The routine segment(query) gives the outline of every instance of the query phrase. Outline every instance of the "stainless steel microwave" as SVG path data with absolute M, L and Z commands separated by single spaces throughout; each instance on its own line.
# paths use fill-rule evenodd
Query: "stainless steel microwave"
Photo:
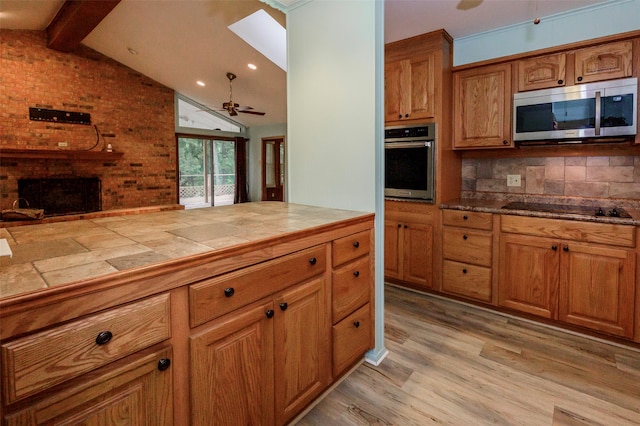
M 540 141 L 600 139 L 604 141 L 611 137 L 629 137 L 637 134 L 638 78 L 627 78 L 586 84 L 518 93 L 514 95 L 513 116 L 514 141 Z

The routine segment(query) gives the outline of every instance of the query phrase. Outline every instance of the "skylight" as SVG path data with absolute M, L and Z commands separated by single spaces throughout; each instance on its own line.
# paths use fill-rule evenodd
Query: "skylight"
M 228 28 L 250 45 L 286 72 L 287 67 L 286 62 L 286 30 L 264 10 L 260 9 L 254 13 L 228 26 Z

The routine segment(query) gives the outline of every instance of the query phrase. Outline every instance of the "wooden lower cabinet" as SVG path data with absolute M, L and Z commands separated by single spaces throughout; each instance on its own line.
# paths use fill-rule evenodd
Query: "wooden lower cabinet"
M 385 221 L 385 276 L 427 288 L 432 288 L 433 248 L 433 227 L 428 224 L 408 222 Z
M 507 234 L 502 233 L 500 247 L 501 270 L 499 285 L 499 305 L 531 314 L 581 326 L 594 330 L 625 338 L 632 338 L 634 331 L 634 314 L 636 252 L 633 248 L 611 246 L 527 235 Z
M 330 309 L 325 279 L 320 277 L 303 284 L 297 285 L 275 297 L 244 310 L 236 312 L 212 322 L 211 326 L 192 336 L 190 340 L 191 366 L 191 418 L 194 425 L 236 425 L 240 424 L 279 425 L 286 424 L 328 386 L 331 380 L 330 323 Z
M 85 375 L 48 391 L 27 406 L 5 415 L 3 425 L 10 426 L 41 425 L 142 425 L 153 426 L 173 424 L 172 368 L 170 364 L 172 349 L 166 346 L 159 349 L 148 349 Z

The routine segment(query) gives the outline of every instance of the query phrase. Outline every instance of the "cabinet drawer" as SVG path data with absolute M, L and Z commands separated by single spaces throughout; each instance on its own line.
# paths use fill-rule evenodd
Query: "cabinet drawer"
M 4 382 L 3 386 L 7 393 L 7 402 L 13 402 L 46 389 L 162 341 L 170 337 L 170 298 L 168 294 L 165 294 L 110 310 L 42 332 L 18 339 L 2 345 L 2 357 Z M 106 343 L 97 343 L 103 337 Z
M 443 212 L 443 225 L 455 226 L 486 230 L 492 230 L 492 214 L 490 213 L 454 210 L 449 210 L 445 209 Z
M 321 245 L 276 259 L 229 273 L 191 285 L 189 289 L 190 309 L 190 325 L 194 327 L 221 316 L 280 290 L 318 274 L 324 273 L 327 265 L 326 256 L 326 246 Z
M 485 233 L 466 229 L 456 228 L 444 228 L 443 233 L 443 256 L 445 259 L 456 260 L 462 262 L 485 266 L 491 266 L 492 256 L 492 235 Z
M 501 231 L 504 232 L 562 239 L 628 247 L 635 247 L 635 227 L 630 225 L 624 225 L 555 219 L 516 216 L 512 215 L 501 215 Z
M 348 261 L 355 259 L 368 253 L 370 248 L 370 231 L 364 231 L 338 239 L 333 242 L 332 250 L 333 264 L 334 267 L 342 264 Z
M 366 305 L 356 311 L 337 324 L 333 326 L 333 371 L 334 377 L 338 375 L 364 355 L 367 350 L 370 349 L 371 331 L 370 303 Z
M 369 301 L 369 296 L 371 280 L 369 257 L 364 257 L 356 261 L 344 265 L 340 268 L 334 271 L 332 275 L 332 323 L 336 323 L 362 305 Z
M 491 269 L 483 267 L 447 260 L 443 261 L 443 274 L 442 291 L 455 294 L 487 302 L 491 302 Z

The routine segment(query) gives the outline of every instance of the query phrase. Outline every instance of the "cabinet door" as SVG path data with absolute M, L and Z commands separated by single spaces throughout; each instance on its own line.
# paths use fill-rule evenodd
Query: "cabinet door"
M 274 421 L 274 410 L 273 385 L 274 381 L 273 360 L 273 320 L 265 314 L 270 311 L 273 318 L 274 307 L 273 302 L 267 302 L 239 313 L 235 313 L 215 321 L 214 325 L 190 338 L 190 350 L 191 414 L 193 425 L 228 425 L 249 424 L 272 425 Z
M 403 242 L 401 238 L 401 230 L 402 224 L 392 221 L 385 221 L 384 248 L 384 275 L 389 278 L 402 279 L 402 268 L 403 264 L 402 253 L 402 246 Z
M 566 54 L 562 53 L 560 54 L 547 55 L 518 61 L 518 91 L 524 91 L 557 87 L 561 87 L 566 85 L 565 75 L 566 71 Z
M 634 250 L 599 246 L 571 242 L 564 243 L 562 249 L 561 266 L 559 318 L 560 320 L 616 335 L 626 337 L 632 337 L 634 320 L 635 255 Z
M 391 62 L 385 64 L 385 122 L 397 121 L 403 118 L 403 114 L 408 114 L 407 106 L 403 104 L 403 93 L 409 90 L 408 69 L 410 63 L 406 60 Z
M 632 75 L 632 41 L 624 41 L 596 46 L 577 50 L 575 53 L 575 83 L 585 83 L 603 80 L 628 77 Z
M 511 140 L 511 65 L 507 64 L 501 64 L 460 71 L 453 74 L 454 94 L 453 104 L 454 142 L 454 148 L 460 149 L 471 148 L 512 147 Z
M 408 223 L 402 227 L 403 237 L 403 280 L 427 288 L 432 288 L 433 284 L 432 278 L 433 260 L 433 227 L 426 224 Z
M 432 54 L 415 58 L 410 60 L 409 66 L 410 74 L 410 83 L 409 88 L 410 92 L 406 96 L 410 96 L 409 109 L 409 118 L 414 119 L 422 119 L 435 117 L 435 59 L 434 54 Z
M 156 350 L 146 350 L 87 374 L 75 380 L 47 391 L 45 396 L 27 408 L 15 413 L 5 415 L 5 424 L 9 426 L 45 425 L 108 425 L 119 424 L 156 426 L 173 424 L 172 367 L 165 360 L 171 360 L 171 347 Z
M 324 277 L 321 277 L 287 291 L 276 299 L 275 330 L 275 371 L 276 425 L 286 424 L 326 388 L 331 381 L 331 321 L 330 316 L 331 304 Z M 236 422 L 236 424 L 249 424 L 244 422 Z
M 520 235 L 502 234 L 500 244 L 500 261 L 501 265 L 498 296 L 499 305 L 547 318 L 557 319 L 558 294 L 559 244 L 553 239 Z

